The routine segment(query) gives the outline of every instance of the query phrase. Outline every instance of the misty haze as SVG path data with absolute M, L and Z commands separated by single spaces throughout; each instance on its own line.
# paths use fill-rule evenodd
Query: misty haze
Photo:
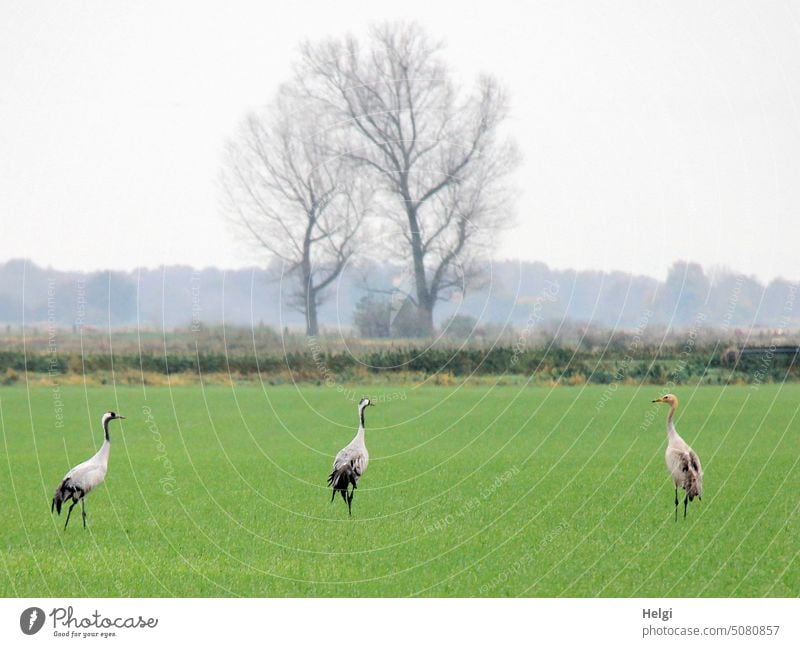
M 114 637 L 246 644 L 262 634 L 281 644 L 515 644 L 630 644 L 648 637 L 769 636 L 768 645 L 796 644 L 800 573 L 800 4 L 791 2 L 578 0 L 563 2 L 312 1 L 276 5 L 255 0 L 11 2 L 0 5 L 0 487 L 6 497 L 0 539 L 1 645 L 42 629 L 30 600 L 68 600 L 91 629 L 111 611 L 163 619 L 147 629 L 107 624 Z M 490 606 L 482 598 L 529 598 Z M 361 603 L 360 598 L 391 598 L 390 605 Z

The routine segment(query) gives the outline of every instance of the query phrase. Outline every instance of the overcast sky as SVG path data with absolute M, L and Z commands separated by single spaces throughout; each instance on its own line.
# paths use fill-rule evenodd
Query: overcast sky
M 564 2 L 485 2 L 437 3 L 426 0 L 347 2 L 61 2 L 4 0 L 0 12 L 0 261 L 23 256 L 60 269 L 128 268 L 174 263 L 233 268 L 254 262 L 230 236 L 221 217 L 217 181 L 224 144 L 246 112 L 266 102 L 288 74 L 300 41 L 351 32 L 361 35 L 372 21 L 412 18 L 447 44 L 446 57 L 460 78 L 468 82 L 481 72 L 496 74 L 510 93 L 513 130 L 525 159 L 519 173 L 518 228 L 504 240 L 495 257 L 540 260 L 558 268 L 615 269 L 663 277 L 674 259 L 693 260 L 770 278 L 800 278 L 800 4 L 787 0 L 772 2 Z

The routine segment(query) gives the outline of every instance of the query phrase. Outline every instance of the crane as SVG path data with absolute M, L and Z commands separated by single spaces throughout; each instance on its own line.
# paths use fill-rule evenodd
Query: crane
M 51 514 L 55 508 L 60 516 L 62 505 L 71 499 L 72 503 L 67 514 L 64 530 L 66 530 L 72 510 L 79 501 L 81 503 L 84 530 L 86 526 L 85 498 L 92 490 L 103 482 L 107 471 L 110 448 L 110 440 L 108 426 L 111 420 L 125 419 L 111 410 L 102 415 L 102 424 L 104 432 L 104 441 L 101 447 L 95 455 L 71 469 L 64 477 L 55 490 L 51 506 Z
M 364 411 L 369 406 L 375 406 L 367 397 L 361 399 L 358 406 L 359 422 L 359 427 L 356 435 L 351 442 L 338 452 L 334 460 L 332 471 L 328 478 L 328 484 L 333 488 L 331 502 L 334 500 L 337 492 L 341 494 L 343 500 L 347 503 L 349 515 L 352 516 L 352 502 L 357 483 L 360 478 L 366 470 L 369 460 L 369 456 L 365 441 Z M 347 490 L 352 484 L 352 489 Z
M 685 492 L 684 503 L 684 518 L 686 518 L 688 502 L 696 497 L 702 501 L 703 487 L 703 470 L 698 456 L 686 442 L 678 434 L 672 419 L 679 403 L 677 397 L 672 394 L 667 394 L 652 401 L 654 403 L 664 403 L 671 404 L 667 420 L 667 447 L 665 453 L 665 462 L 675 485 L 675 519 L 677 523 L 678 505 L 678 487 L 683 488 Z

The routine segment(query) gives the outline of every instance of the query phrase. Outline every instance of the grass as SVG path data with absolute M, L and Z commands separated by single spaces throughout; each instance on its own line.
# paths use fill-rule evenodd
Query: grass
M 246 385 L 197 387 L 70 386 L 26 388 L 24 384 L 0 390 L 0 489 L 5 495 L 0 550 L 0 594 L 5 597 L 130 596 L 793 596 L 800 594 L 798 409 L 800 385 L 680 388 L 679 431 L 701 456 L 706 474 L 706 497 L 691 504 L 688 519 L 673 520 L 673 491 L 663 462 L 665 406 L 649 404 L 658 391 L 652 387 L 518 388 L 461 387 L 371 388 L 369 395 L 384 400 L 368 411 L 367 438 L 372 460 L 354 499 L 352 520 L 340 498 L 331 505 L 325 483 L 333 455 L 354 436 L 355 404 L 363 389 L 340 392 L 336 388 Z M 124 423 L 112 423 L 112 454 L 107 481 L 87 498 L 88 531 L 75 514 L 66 533 L 49 508 L 53 489 L 69 467 L 90 456 L 100 442 L 99 416 L 109 408 L 129 417 Z

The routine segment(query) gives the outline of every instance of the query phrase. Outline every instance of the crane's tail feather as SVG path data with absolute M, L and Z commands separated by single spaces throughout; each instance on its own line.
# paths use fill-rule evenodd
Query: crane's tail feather
M 352 501 L 353 492 L 357 487 L 357 482 L 359 475 L 352 465 L 348 463 L 332 471 L 328 478 L 328 485 L 332 487 L 332 492 L 331 503 L 338 492 L 344 501 L 350 505 Z M 348 494 L 348 489 L 352 484 L 352 491 Z
M 698 482 L 696 478 L 691 478 L 687 480 L 685 489 L 689 499 L 689 501 L 693 501 L 694 498 L 697 498 L 701 500 L 701 493 Z
M 684 476 L 684 488 L 690 502 L 695 498 L 702 499 L 703 490 L 702 483 L 702 470 L 696 457 L 692 451 L 686 461 L 685 459 L 682 465 Z
M 54 508 L 60 516 L 63 503 L 71 499 L 76 500 L 76 493 L 80 490 L 72 485 L 70 478 L 65 478 L 56 489 L 53 498 L 51 505 L 51 514 Z

